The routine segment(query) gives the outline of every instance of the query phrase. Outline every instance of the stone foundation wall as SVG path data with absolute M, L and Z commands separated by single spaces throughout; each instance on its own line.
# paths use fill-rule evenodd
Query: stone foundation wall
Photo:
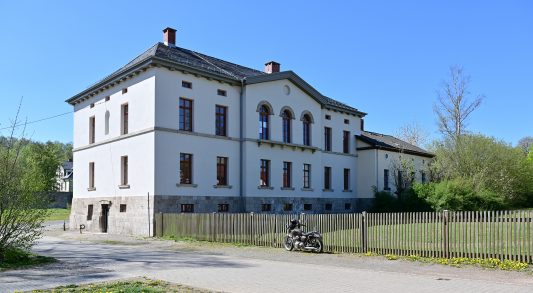
M 109 204 L 108 227 L 107 233 L 116 234 L 147 236 L 153 236 L 153 198 L 151 195 L 149 206 L 147 197 L 137 196 L 129 196 L 127 197 L 108 197 L 86 198 L 74 198 L 72 202 L 70 221 L 70 229 L 78 230 L 81 224 L 85 225 L 84 231 L 96 233 L 101 232 L 102 204 Z M 88 220 L 88 205 L 93 205 L 92 219 Z M 125 212 L 120 211 L 120 204 L 125 204 Z

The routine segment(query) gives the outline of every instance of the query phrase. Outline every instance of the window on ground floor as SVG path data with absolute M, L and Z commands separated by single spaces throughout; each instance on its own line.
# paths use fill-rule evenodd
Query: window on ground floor
M 261 204 L 261 209 L 263 212 L 267 212 L 272 210 L 272 205 L 270 204 Z
M 218 204 L 218 212 L 229 212 L 229 204 Z
M 303 209 L 305 210 L 303 211 L 308 211 L 312 210 L 312 204 L 304 204 Z
M 93 205 L 91 204 L 89 205 L 88 206 L 87 219 L 88 221 L 92 220 L 93 212 Z
M 194 204 L 181 204 L 181 212 L 184 213 L 193 213 L 194 211 Z

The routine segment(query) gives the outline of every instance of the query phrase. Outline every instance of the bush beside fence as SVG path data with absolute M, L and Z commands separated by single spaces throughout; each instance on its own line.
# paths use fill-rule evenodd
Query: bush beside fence
M 186 237 L 200 240 L 274 247 L 282 247 L 283 239 L 286 234 L 285 225 L 293 218 L 298 218 L 307 225 L 306 230 L 318 230 L 324 235 L 324 251 L 348 253 L 376 252 L 381 254 L 414 255 L 426 257 L 443 257 L 496 258 L 502 260 L 510 260 L 533 263 L 533 211 L 489 211 L 394 213 L 319 214 L 282 215 L 278 214 L 236 214 L 224 213 L 202 214 L 183 214 L 162 213 L 156 214 L 155 223 L 156 236 Z

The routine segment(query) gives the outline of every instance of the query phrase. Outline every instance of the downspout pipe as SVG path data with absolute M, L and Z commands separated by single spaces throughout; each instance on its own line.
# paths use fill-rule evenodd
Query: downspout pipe
M 245 183 L 244 172 L 244 125 L 245 121 L 244 116 L 245 109 L 244 104 L 244 95 L 245 83 L 246 81 L 244 77 L 241 81 L 240 95 L 239 106 L 239 120 L 240 124 L 239 129 L 239 162 L 240 166 L 239 171 L 239 186 L 240 208 L 240 212 L 245 212 L 246 208 L 245 209 L 244 189 L 245 191 L 244 185 Z

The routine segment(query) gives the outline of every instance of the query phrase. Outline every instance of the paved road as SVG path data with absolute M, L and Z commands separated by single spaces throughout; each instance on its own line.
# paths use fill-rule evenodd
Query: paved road
M 494 271 L 466 268 L 453 268 L 444 266 L 385 260 L 380 258 L 289 252 L 277 249 L 245 247 L 239 248 L 224 246 L 185 244 L 176 244 L 166 241 L 140 240 L 132 239 L 119 241 L 104 235 L 84 235 L 84 239 L 95 238 L 100 242 L 82 240 L 73 233 L 57 233 L 41 240 L 34 250 L 38 253 L 59 258 L 59 263 L 28 270 L 9 271 L 0 273 L 0 292 L 8 292 L 46 288 L 75 283 L 84 283 L 141 276 L 149 277 L 217 291 L 236 292 L 497 292 L 533 292 L 533 275 L 523 273 Z

